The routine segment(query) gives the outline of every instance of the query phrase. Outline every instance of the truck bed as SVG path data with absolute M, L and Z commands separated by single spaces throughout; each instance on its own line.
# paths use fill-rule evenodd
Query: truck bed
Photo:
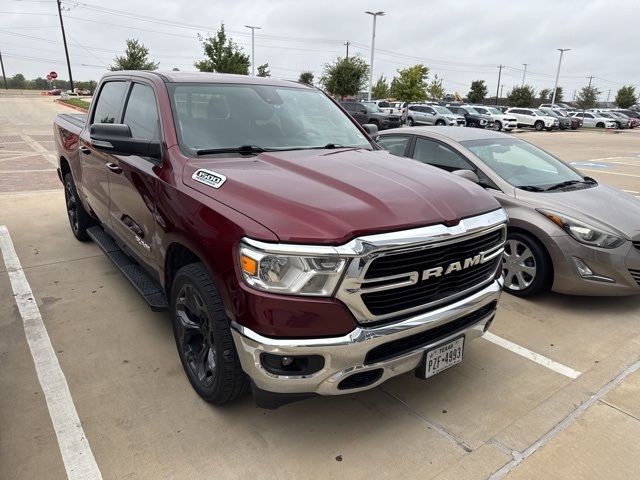
M 85 124 L 87 118 L 87 114 L 59 114 L 56 118 L 57 123 L 64 128 L 74 133 L 79 133 L 83 128 Z

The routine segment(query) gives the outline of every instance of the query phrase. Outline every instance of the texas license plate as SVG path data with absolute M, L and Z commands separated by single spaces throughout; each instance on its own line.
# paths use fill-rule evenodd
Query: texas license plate
M 421 363 L 418 368 L 416 373 L 418 377 L 425 379 L 429 378 L 463 361 L 464 339 L 464 335 L 447 343 L 438 346 L 425 352 Z

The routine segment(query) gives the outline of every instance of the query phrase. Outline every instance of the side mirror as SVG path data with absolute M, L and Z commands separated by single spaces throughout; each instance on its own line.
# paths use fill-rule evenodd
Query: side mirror
M 378 135 L 378 127 L 374 124 L 363 124 L 362 126 L 369 135 L 373 138 L 377 137 Z
M 470 170 L 464 169 L 460 169 L 462 170 L 457 170 L 450 172 L 453 173 L 453 174 L 466 179 L 474 183 L 479 184 L 480 182 L 479 178 L 476 173 Z
M 133 138 L 129 126 L 124 124 L 96 123 L 91 125 L 90 130 L 90 137 L 93 147 L 101 151 L 118 155 L 134 155 L 148 157 L 159 159 L 161 156 L 161 146 L 159 141 L 150 140 L 142 140 Z

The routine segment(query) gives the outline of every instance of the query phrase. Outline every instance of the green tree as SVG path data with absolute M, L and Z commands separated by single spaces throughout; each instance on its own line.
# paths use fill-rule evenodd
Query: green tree
M 541 90 L 540 89 L 539 96 L 540 103 L 547 103 L 550 101 L 552 92 L 551 89 L 545 88 Z
M 37 90 L 44 90 L 48 88 L 48 83 L 46 79 L 44 78 L 38 77 L 32 81 L 32 87 Z
M 269 77 L 272 75 L 271 74 L 268 63 L 267 63 L 257 67 L 257 76 L 260 77 Z
M 377 99 L 383 99 L 389 97 L 389 86 L 385 77 L 381 75 L 380 77 L 372 88 L 372 98 Z
M 616 105 L 620 108 L 628 108 L 636 104 L 638 100 L 638 98 L 635 93 L 635 87 L 628 85 L 629 86 L 624 86 L 619 89 L 616 95 L 615 100 Z
M 510 106 L 517 107 L 527 107 L 531 106 L 534 99 L 535 92 L 533 88 L 529 85 L 525 85 L 523 86 L 517 86 L 513 88 L 508 97 L 508 102 Z
M 427 96 L 427 82 L 429 71 L 428 67 L 418 64 L 411 67 L 398 71 L 399 76 L 394 78 L 392 82 L 393 96 L 404 102 L 418 102 L 426 100 Z
M 309 71 L 305 71 L 300 74 L 298 81 L 305 84 L 309 85 L 313 85 L 314 79 L 314 75 L 313 73 Z
M 160 64 L 149 59 L 149 49 L 146 47 L 136 39 L 126 39 L 126 47 L 124 55 L 114 58 L 114 64 L 109 67 L 110 71 L 129 70 L 156 70 Z
M 469 101 L 469 102 L 481 104 L 488 93 L 488 89 L 486 85 L 484 80 L 476 80 L 472 81 L 470 90 L 467 96 Z
M 563 92 L 563 87 L 559 86 L 556 88 L 555 103 L 562 102 L 563 98 L 563 96 L 564 90 Z
M 575 104 L 578 108 L 583 109 L 595 108 L 597 104 L 597 99 L 601 92 L 594 86 L 585 86 L 577 93 Z
M 27 86 L 27 82 L 24 75 L 20 73 L 18 73 L 14 75 L 14 76 L 7 79 L 8 87 L 14 89 L 25 89 Z
M 428 97 L 433 100 L 439 100 L 444 98 L 445 94 L 445 90 L 443 86 L 443 80 L 438 78 L 437 73 L 434 78 L 429 84 L 426 89 Z
M 360 56 L 353 56 L 349 58 L 338 58 L 335 63 L 325 65 L 321 82 L 330 94 L 342 97 L 355 95 L 364 88 L 369 70 L 367 63 Z
M 199 35 L 199 39 L 203 47 L 206 59 L 193 63 L 199 71 L 207 72 L 230 73 L 248 75 L 249 71 L 250 59 L 236 43 L 226 35 L 223 23 L 214 37 L 209 36 L 205 38 Z

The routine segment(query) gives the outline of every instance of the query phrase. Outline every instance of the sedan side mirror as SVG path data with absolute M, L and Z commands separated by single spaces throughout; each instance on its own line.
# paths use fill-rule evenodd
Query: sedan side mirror
M 479 184 L 480 182 L 479 178 L 477 174 L 471 170 L 463 169 L 459 170 L 457 170 L 450 172 L 453 173 L 453 174 L 466 179 L 474 183 Z
M 378 135 L 378 127 L 374 124 L 363 124 L 362 126 L 369 135 L 373 138 L 377 137 Z
M 124 124 L 99 123 L 91 124 L 90 131 L 90 137 L 93 147 L 101 151 L 118 155 L 133 155 L 156 158 L 157 159 L 161 158 L 161 146 L 159 141 L 149 140 L 142 140 L 133 138 L 129 126 Z

